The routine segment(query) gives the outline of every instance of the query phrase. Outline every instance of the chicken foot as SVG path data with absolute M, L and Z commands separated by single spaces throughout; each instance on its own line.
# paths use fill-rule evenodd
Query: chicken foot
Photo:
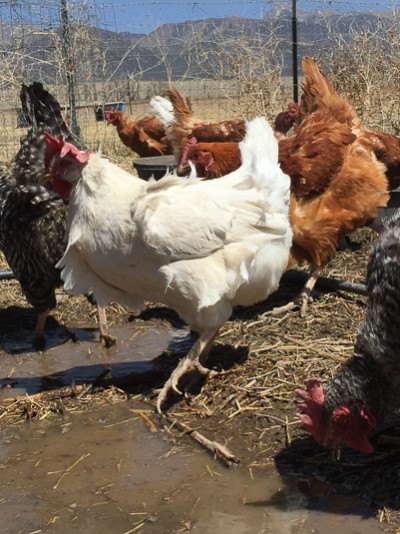
M 100 340 L 100 345 L 106 348 L 108 348 L 116 344 L 116 338 L 108 332 L 108 324 L 107 319 L 106 308 L 97 304 L 98 322 L 99 326 Z
M 44 331 L 46 320 L 51 311 L 50 307 L 43 312 L 40 312 L 38 315 L 37 321 L 32 340 L 33 347 L 37 350 L 42 350 L 45 346 L 46 342 L 44 334 Z
M 179 363 L 163 387 L 158 396 L 156 405 L 158 413 L 162 413 L 162 406 L 167 399 L 168 396 L 171 391 L 181 395 L 183 394 L 178 387 L 179 381 L 186 375 L 192 372 L 196 372 L 203 376 L 211 375 L 216 373 L 207 368 L 203 365 L 207 359 L 209 353 L 219 329 L 219 328 L 200 333 L 199 337 L 187 354 Z
M 313 301 L 311 295 L 319 276 L 319 269 L 315 267 L 312 268 L 308 278 L 303 288 L 297 297 L 292 301 L 285 305 L 275 308 L 260 315 L 260 319 L 264 319 L 268 316 L 277 315 L 285 313 L 292 310 L 299 309 L 301 317 L 305 317 L 308 308 L 308 304 Z
M 43 350 L 46 345 L 46 338 L 44 334 L 45 325 L 47 318 L 51 312 L 51 308 L 47 308 L 44 312 L 39 312 L 36 325 L 33 336 L 32 341 L 33 347 L 37 350 Z M 70 339 L 74 342 L 78 341 L 77 337 L 67 326 L 63 325 L 62 326 L 68 335 Z

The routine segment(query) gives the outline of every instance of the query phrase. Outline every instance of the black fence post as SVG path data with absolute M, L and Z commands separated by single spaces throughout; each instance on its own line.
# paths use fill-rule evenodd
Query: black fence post
M 77 121 L 75 87 L 75 68 L 72 50 L 71 49 L 70 24 L 69 25 L 68 7 L 67 0 L 60 0 L 60 10 L 61 18 L 63 51 L 66 67 L 67 86 L 71 124 L 71 131 L 76 137 L 80 138 L 80 129 Z
M 298 103 L 298 52 L 297 29 L 297 21 L 296 0 L 292 0 L 292 59 L 293 81 L 293 98 L 294 102 Z

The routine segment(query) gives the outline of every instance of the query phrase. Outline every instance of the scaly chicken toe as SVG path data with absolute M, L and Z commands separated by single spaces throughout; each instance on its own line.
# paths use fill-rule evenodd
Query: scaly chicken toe
M 100 334 L 99 342 L 101 346 L 101 347 L 108 348 L 112 347 L 113 346 L 117 343 L 117 341 L 116 337 L 108 333 L 104 333 L 106 334 Z
M 179 363 L 165 384 L 158 396 L 157 401 L 157 409 L 159 413 L 162 413 L 162 407 L 167 399 L 170 392 L 171 392 L 181 395 L 184 393 L 177 387 L 182 378 L 194 372 L 203 376 L 207 376 L 211 374 L 215 374 L 215 372 L 205 367 L 196 359 L 195 360 L 187 356 Z
M 312 295 L 307 295 L 303 290 L 294 300 L 282 306 L 276 307 L 260 315 L 259 314 L 259 319 L 264 319 L 269 316 L 282 315 L 290 311 L 295 310 L 299 310 L 300 317 L 304 317 L 307 313 L 308 309 L 308 304 L 313 301 Z
M 182 378 L 192 373 L 200 374 L 202 376 L 208 376 L 211 374 L 216 374 L 216 372 L 204 367 L 203 363 L 205 363 L 209 353 L 219 329 L 211 329 L 201 333 L 199 337 L 190 350 L 185 358 L 181 360 L 165 384 L 158 396 L 157 401 L 157 411 L 162 414 L 162 407 L 167 399 L 170 392 L 174 392 L 182 396 L 182 393 L 178 387 L 178 385 Z
M 46 344 L 46 340 L 44 335 L 44 331 L 46 320 L 51 310 L 50 308 L 38 314 L 37 322 L 36 325 L 32 340 L 33 347 L 37 350 L 43 350 Z
M 51 309 L 49 308 L 43 312 L 39 313 L 35 329 L 32 340 L 32 344 L 35 350 L 44 350 L 46 346 L 46 338 L 44 334 L 45 324 L 48 316 L 49 316 Z M 67 327 L 64 325 L 62 326 L 68 335 L 68 336 L 73 342 L 77 342 L 78 340 L 77 336 Z
M 314 267 L 311 270 L 309 277 L 306 282 L 302 290 L 294 300 L 282 306 L 273 308 L 273 309 L 264 313 L 259 316 L 259 319 L 265 319 L 267 316 L 284 314 L 292 310 L 300 309 L 300 317 L 304 317 L 307 313 L 308 309 L 308 304 L 313 301 L 312 294 L 319 275 L 319 269 Z
M 297 310 L 300 306 L 296 299 L 282 306 L 276 307 L 259 315 L 258 314 L 258 319 L 261 320 L 265 319 L 270 316 L 273 316 L 282 315 L 290 311 Z

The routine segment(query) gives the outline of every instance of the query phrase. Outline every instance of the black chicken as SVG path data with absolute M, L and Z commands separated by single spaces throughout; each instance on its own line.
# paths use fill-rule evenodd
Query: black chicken
M 62 134 L 71 142 L 79 146 L 79 140 L 72 136 L 63 120 L 59 103 L 41 84 L 36 82 L 29 86 L 23 85 L 20 94 L 23 110 L 29 125 L 28 134 L 21 139 L 20 148 L 8 172 L 0 175 L 0 246 L 12 271 L 21 285 L 22 290 L 28 301 L 38 311 L 38 318 L 32 342 L 36 348 L 43 348 L 46 342 L 43 334 L 46 319 L 51 309 L 56 306 L 55 289 L 61 285 L 60 271 L 56 266 L 65 251 L 64 239 L 67 211 L 66 203 L 52 190 L 38 184 L 45 174 L 45 145 L 44 132 L 46 131 L 57 137 Z M 105 310 L 99 310 L 99 321 L 101 338 L 108 347 L 115 339 L 106 333 Z
M 301 400 L 299 405 L 303 412 L 300 416 L 306 428 L 319 444 L 337 449 L 344 445 L 362 452 L 372 452 L 372 446 L 368 440 L 368 436 L 392 411 L 400 406 L 400 360 L 399 353 L 400 331 L 400 213 L 387 222 L 385 230 L 373 246 L 367 270 L 368 311 L 358 334 L 353 355 L 341 368 L 331 382 L 323 389 L 318 379 L 311 379 L 306 383 L 307 391 L 296 391 Z

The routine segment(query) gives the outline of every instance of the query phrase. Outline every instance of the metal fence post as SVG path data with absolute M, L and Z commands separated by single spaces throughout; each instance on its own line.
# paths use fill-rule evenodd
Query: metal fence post
M 293 98 L 294 102 L 298 103 L 298 51 L 297 28 L 297 21 L 296 0 L 292 0 L 292 58 L 293 80 Z
M 67 0 L 60 0 L 60 8 L 62 32 L 63 53 L 66 65 L 67 90 L 68 90 L 69 107 L 71 120 L 71 131 L 76 137 L 80 138 L 80 129 L 77 121 L 76 108 L 75 81 L 75 68 L 72 50 L 71 47 L 70 26 L 69 21 Z

